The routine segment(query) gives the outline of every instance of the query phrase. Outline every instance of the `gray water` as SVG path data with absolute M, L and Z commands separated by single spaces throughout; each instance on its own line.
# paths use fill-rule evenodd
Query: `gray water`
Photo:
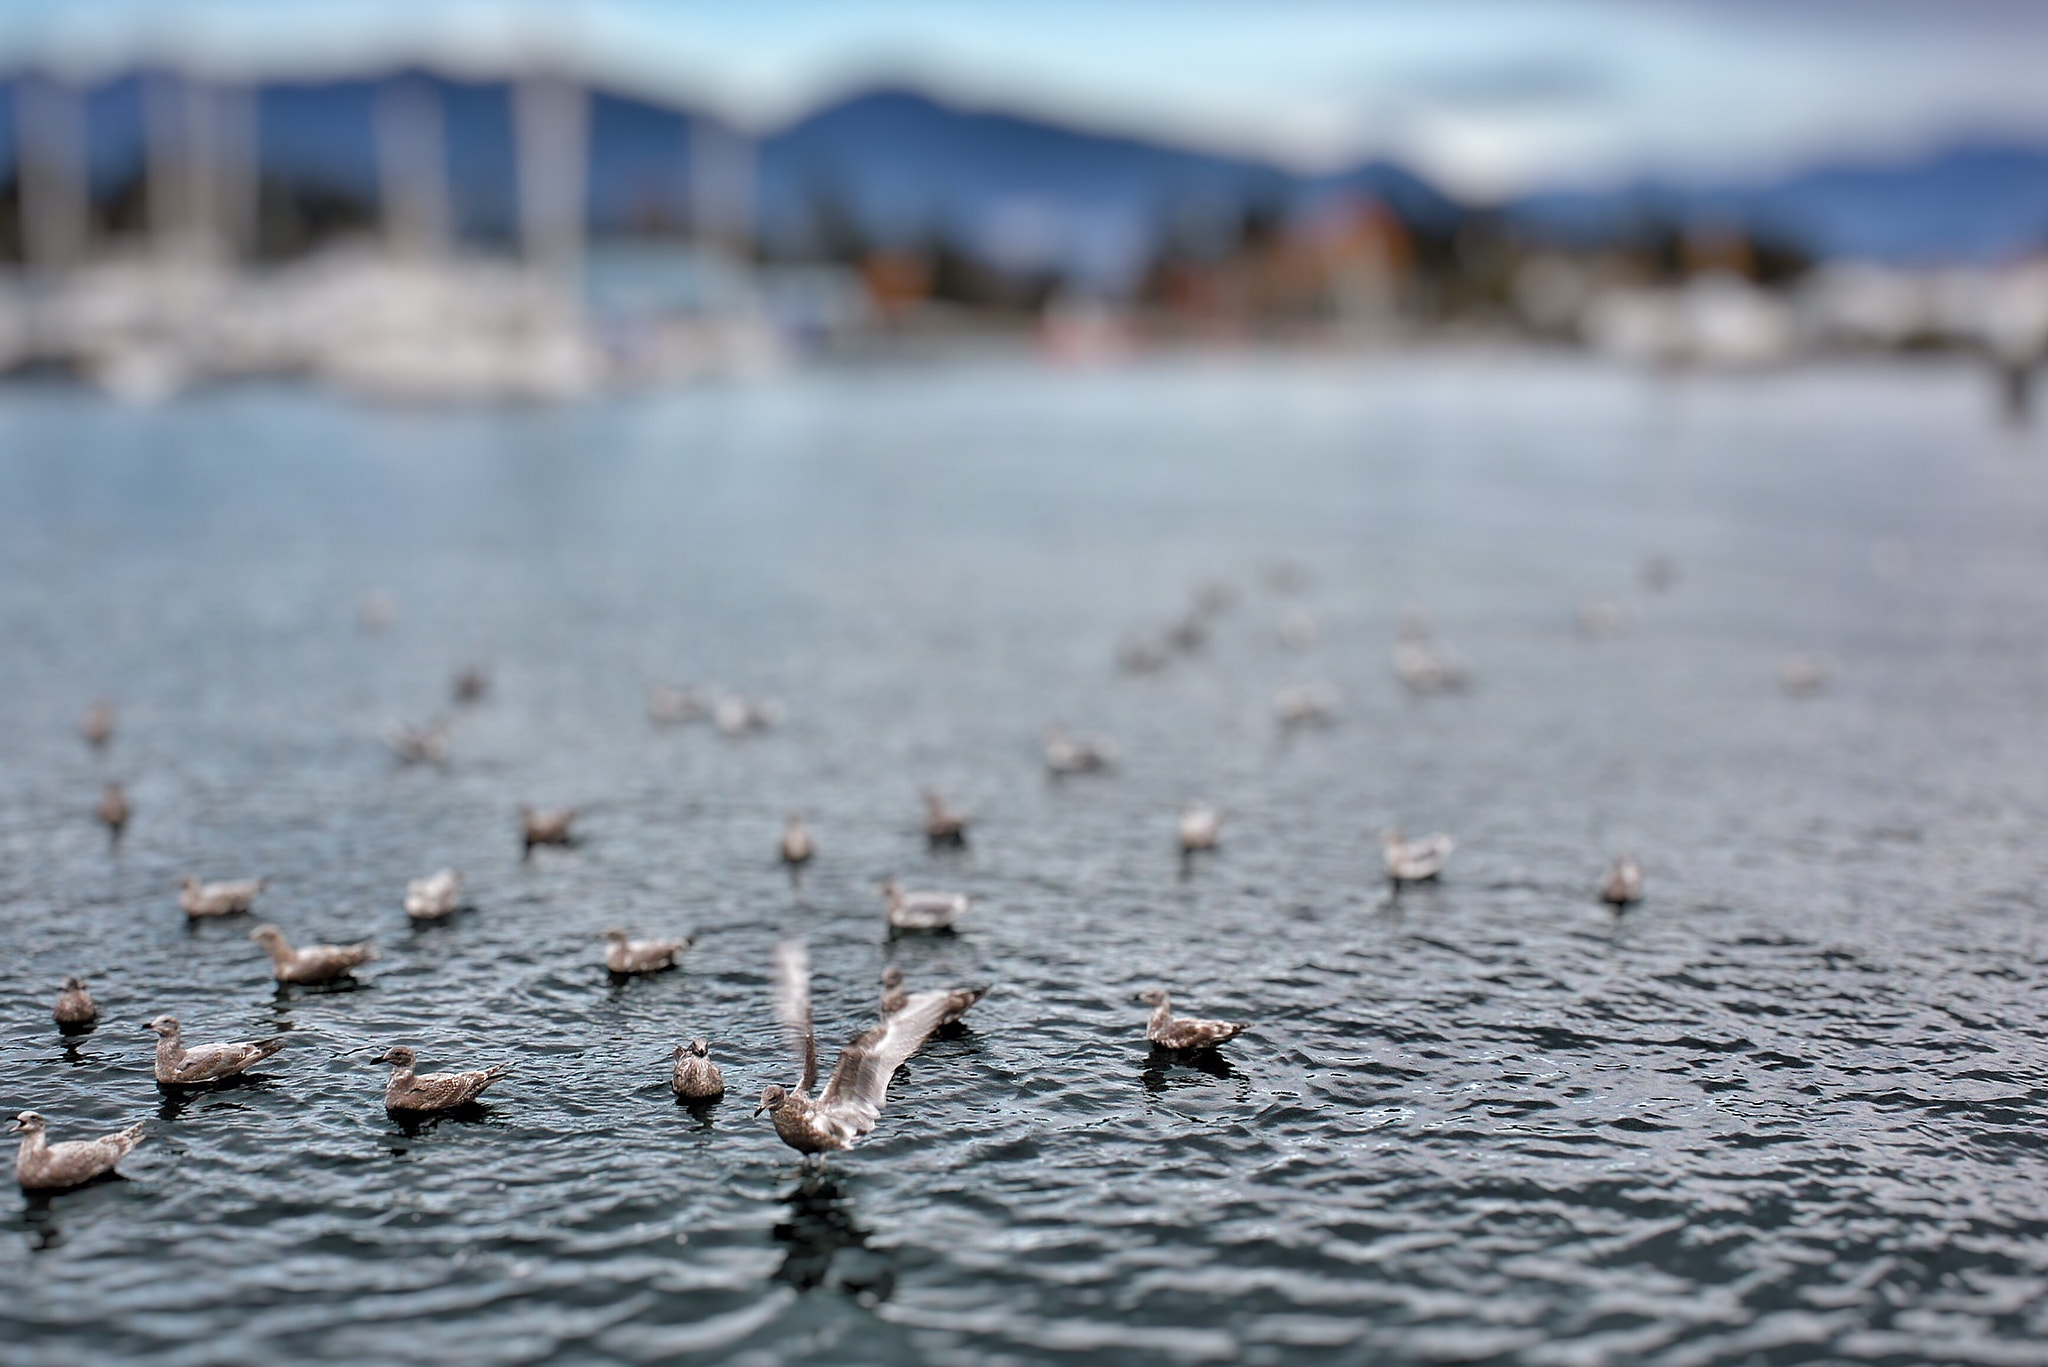
M 57 387 L 0 393 L 0 1107 L 39 1109 L 62 1139 L 150 1121 L 123 1179 L 52 1197 L 0 1196 L 0 1362 L 53 1362 L 1389 1362 L 2048 1362 L 2043 706 L 2048 690 L 2048 449 L 1998 432 L 1980 376 L 1933 366 L 1662 379 L 1564 361 L 1468 356 L 1399 361 L 1182 361 L 1082 376 L 1000 361 L 935 372 L 839 373 L 559 410 L 394 414 L 287 388 L 220 392 L 138 412 Z M 807 1171 L 750 1107 L 761 1085 L 794 1081 L 766 996 L 770 945 L 807 937 L 826 1052 L 867 1024 L 885 962 L 920 986 L 992 984 L 964 1026 L 906 1065 L 870 1140 Z M 346 1051 L 401 1042 L 432 1068 L 517 1063 L 477 1114 L 403 1127 L 381 1110 L 381 1071 Z M 166 1010 L 200 1040 L 287 1034 L 289 1047 L 242 1087 L 160 1096 L 141 1022 Z M 744 742 L 645 719 L 650 684 L 707 680 L 784 700 L 787 725 Z M 248 928 L 265 918 L 302 941 L 376 938 L 383 951 L 353 991 L 276 990 Z M 1173 619 L 1205 580 L 1239 590 L 1202 651 L 1140 678 L 1114 669 L 1118 641 Z M 1149 1056 L 1136 992 L 1160 983 L 1185 1011 L 1254 1023 L 1200 1066 Z M 1412 606 L 1474 673 L 1465 694 L 1411 700 L 1388 669 L 1398 615 Z M 889 943 L 874 888 L 890 875 L 975 896 L 960 935 Z M 446 769 L 398 765 L 378 732 L 449 712 L 448 679 L 468 663 L 490 669 L 488 700 L 458 717 Z M 1394 822 L 1459 838 L 1444 880 L 1388 896 L 1373 835 Z M 609 925 L 701 935 L 678 972 L 613 985 L 597 937 Z M 270 877 L 258 916 L 186 928 L 172 885 L 181 874 Z M 1119 772 L 1049 783 L 1036 747 L 1053 720 L 1122 741 Z M 405 880 L 451 863 L 466 873 L 475 910 L 414 930 L 398 906 Z M 1344 690 L 1339 724 L 1283 739 L 1270 713 L 1276 687 L 1326 678 Z M 667 1052 L 707 1035 L 731 1092 L 695 1112 L 666 1091 Z M 519 803 L 579 806 L 584 844 L 519 858 Z M 1200 798 L 1227 810 L 1224 848 L 1184 869 L 1171 846 L 1175 809 Z M 978 818 L 964 853 L 927 851 L 915 801 L 933 783 Z M 104 1013 L 94 1034 L 60 1038 L 47 1006 L 68 971 L 88 974 Z M 1644 859 L 1649 897 L 1618 918 L 1593 893 L 1619 851 Z M 773 859 L 782 815 L 801 808 L 822 851 L 798 884 Z M 115 848 L 90 814 L 106 778 L 127 782 L 137 816 Z M 1827 692 L 1788 698 L 1776 670 L 1792 650 L 1830 662 Z M 1587 640 L 1574 614 L 1596 598 L 1625 608 L 1626 634 Z M 119 713 L 104 755 L 78 738 L 78 714 L 103 695 Z M 1290 610 L 1316 614 L 1322 642 L 1291 653 L 1275 628 Z M 400 614 L 382 634 L 358 626 L 356 604 L 381 590 Z M 1678 567 L 1666 593 L 1638 583 L 1648 555 Z

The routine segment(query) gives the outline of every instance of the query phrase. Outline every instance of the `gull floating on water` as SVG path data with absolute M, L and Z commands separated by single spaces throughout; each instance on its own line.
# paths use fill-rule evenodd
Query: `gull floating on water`
M 1395 674 L 1401 683 L 1412 692 L 1422 694 L 1453 691 L 1464 686 L 1467 678 L 1463 667 L 1452 657 L 1425 639 L 1404 639 L 1395 644 L 1392 655 Z
M 738 695 L 727 695 L 718 699 L 712 711 L 713 721 L 721 733 L 731 737 L 772 729 L 781 723 L 784 713 L 781 703 L 772 699 L 750 700 Z
M 1640 901 L 1643 895 L 1644 877 L 1640 863 L 1632 857 L 1624 855 L 1616 858 L 1612 868 L 1602 883 L 1600 894 L 1602 900 L 1620 908 Z
M 479 667 L 471 666 L 463 669 L 454 678 L 451 690 L 454 701 L 458 704 L 473 704 L 483 700 L 489 689 L 489 676 Z
M 1199 615 L 1191 614 L 1177 620 L 1166 629 L 1164 638 L 1167 645 L 1171 648 L 1185 654 L 1195 653 L 1203 647 L 1207 638 L 1207 629 Z
M 415 921 L 433 920 L 445 917 L 458 909 L 462 883 L 461 873 L 452 869 L 443 869 L 433 874 L 408 881 L 403 904 L 407 915 Z
M 1169 994 L 1165 989 L 1151 988 L 1140 993 L 1138 999 L 1152 1007 L 1146 1031 L 1146 1040 L 1168 1049 L 1190 1051 L 1212 1048 L 1234 1038 L 1249 1028 L 1249 1023 L 1193 1018 L 1175 1018 L 1172 1013 Z
M 1146 638 L 1133 636 L 1126 638 L 1119 648 L 1117 656 L 1118 667 L 1124 672 L 1132 674 L 1144 674 L 1154 672 L 1165 666 L 1167 660 L 1165 649 Z
M 1285 727 L 1325 724 L 1335 719 L 1342 695 L 1334 684 L 1323 682 L 1282 687 L 1275 695 L 1274 710 L 1277 721 Z
M 793 1090 L 775 1084 L 765 1088 L 754 1114 L 771 1113 L 779 1138 L 805 1156 L 849 1148 L 876 1126 L 894 1072 L 949 1018 L 956 1019 L 981 993 L 975 991 L 962 1006 L 959 992 L 937 991 L 910 994 L 899 1008 L 845 1046 L 819 1097 L 809 1096 L 819 1074 L 811 1005 L 809 960 L 803 942 L 790 940 L 777 944 L 773 962 L 776 1012 L 801 1063 L 801 1079 Z
M 641 974 L 665 970 L 675 966 L 676 959 L 694 943 L 694 936 L 671 939 L 633 940 L 624 929 L 613 928 L 605 931 L 606 951 L 606 965 L 610 972 L 620 975 Z
M 34 1111 L 21 1111 L 14 1119 L 12 1127 L 22 1135 L 16 1166 L 17 1181 L 25 1191 L 52 1191 L 80 1185 L 114 1170 L 117 1163 L 136 1147 L 143 1137 L 145 1124 L 140 1122 L 120 1132 L 99 1138 L 50 1144 L 47 1140 L 45 1117 Z
M 1787 695 L 1798 697 L 1812 696 L 1825 690 L 1830 682 L 1830 673 L 1825 662 L 1817 656 L 1805 653 L 1796 653 L 1786 657 L 1780 664 L 1779 681 Z
M 1619 635 L 1627 628 L 1628 618 L 1621 606 L 1611 601 L 1601 600 L 1585 604 L 1579 609 L 1578 620 L 1582 633 L 1592 639 L 1606 639 Z
M 1456 843 L 1448 834 L 1438 833 L 1412 840 L 1405 839 L 1398 827 L 1382 833 L 1381 840 L 1388 877 L 1397 885 L 1434 879 L 1440 874 Z
M 721 1069 L 708 1058 L 708 1044 L 702 1037 L 693 1039 L 686 1045 L 678 1045 L 673 1054 L 672 1089 L 677 1097 L 688 1100 L 712 1100 L 723 1096 L 725 1089 Z
M 403 723 L 392 724 L 384 733 L 385 743 L 397 758 L 406 764 L 429 763 L 438 765 L 446 761 L 448 754 L 448 727 L 442 721 L 422 726 Z
M 1304 609 L 1294 609 L 1282 617 L 1277 633 L 1281 644 L 1291 650 L 1304 651 L 1314 646 L 1319 639 L 1320 629 L 1317 620 L 1313 614 Z
M 947 929 L 968 909 L 969 899 L 965 894 L 926 890 L 905 890 L 893 879 L 885 882 L 881 889 L 885 902 L 887 919 L 893 929 L 918 931 L 935 931 Z
M 113 837 L 118 840 L 131 816 L 131 809 L 122 786 L 117 782 L 108 782 L 105 787 L 96 811 L 99 820 L 108 827 Z
M 278 1053 L 285 1045 L 284 1037 L 275 1037 L 256 1042 L 211 1044 L 188 1049 L 183 1046 L 181 1024 L 176 1017 L 166 1014 L 149 1021 L 147 1028 L 159 1036 L 155 1052 L 154 1073 L 157 1083 L 168 1086 L 191 1086 L 219 1080 L 239 1074 L 251 1066 Z
M 963 845 L 970 819 L 967 813 L 949 807 L 937 790 L 925 789 L 922 795 L 926 811 L 924 827 L 928 841 L 935 845 Z
M 1639 579 L 1644 588 L 1652 592 L 1661 593 L 1669 589 L 1676 581 L 1678 572 L 1675 562 L 1665 555 L 1652 555 L 1644 560 L 1639 567 Z
M 537 810 L 523 806 L 519 808 L 524 846 L 529 853 L 536 845 L 555 845 L 566 846 L 573 843 L 572 828 L 577 812 L 568 808 Z
M 1186 853 L 1215 849 L 1219 841 L 1222 816 L 1219 810 L 1206 804 L 1196 804 L 1183 809 L 1178 819 L 1177 834 L 1180 849 Z
M 814 841 L 801 815 L 792 813 L 788 817 L 779 845 L 780 857 L 785 863 L 793 867 L 802 865 L 811 860 L 815 852 Z
M 63 980 L 62 989 L 53 1007 L 53 1020 L 62 1027 L 76 1027 L 90 1024 L 97 1019 L 98 1009 L 88 992 L 85 981 L 76 975 L 67 975 Z
M 694 687 L 686 688 L 667 685 L 657 685 L 649 692 L 648 711 L 650 719 L 658 725 L 673 725 L 697 721 L 710 714 L 714 700 L 706 689 Z
M 880 1014 L 886 1016 L 902 1008 L 907 1000 L 907 994 L 903 987 L 904 977 L 901 969 L 894 965 L 888 965 L 880 976 L 883 989 L 879 1003 Z
M 1104 770 L 1115 763 L 1118 753 L 1117 742 L 1107 737 L 1079 737 L 1071 734 L 1056 725 L 1048 732 L 1044 744 L 1045 763 L 1054 775 L 1064 775 Z
M 259 894 L 267 887 L 268 880 L 259 878 L 202 883 L 189 876 L 181 879 L 179 904 L 190 918 L 214 917 L 248 912 Z
M 94 749 L 103 748 L 111 738 L 114 728 L 114 718 L 111 705 L 104 701 L 96 701 L 84 713 L 80 722 L 80 732 Z
M 483 1091 L 509 1072 L 511 1064 L 498 1064 L 482 1070 L 420 1075 L 415 1072 L 416 1052 L 407 1046 L 392 1047 L 373 1061 L 393 1065 L 385 1091 L 385 1105 L 388 1112 L 417 1114 L 453 1109 L 475 1101 Z
M 375 944 L 368 942 L 345 945 L 317 944 L 294 949 L 276 925 L 264 924 L 251 931 L 249 938 L 263 946 L 272 959 L 274 979 L 280 983 L 307 985 L 326 983 L 350 974 L 356 968 L 378 956 Z

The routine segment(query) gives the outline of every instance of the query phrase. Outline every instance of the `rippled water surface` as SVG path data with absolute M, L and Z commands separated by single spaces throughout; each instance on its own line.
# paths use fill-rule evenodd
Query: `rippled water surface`
M 1467 358 L 1396 362 L 1182 362 L 1085 377 L 996 362 L 937 373 L 854 373 L 556 411 L 388 414 L 289 389 L 220 392 L 141 412 L 33 387 L 0 398 L 0 1108 L 44 1111 L 60 1139 L 150 1121 L 123 1179 L 52 1197 L 0 1196 L 0 1362 L 752 1362 L 2035 1362 L 2048 1361 L 2048 966 L 2040 923 L 2048 858 L 2048 449 L 1998 432 L 1979 376 L 1936 368 L 1662 380 L 1561 362 Z M 987 1000 L 904 1069 L 872 1140 L 807 1172 L 749 1105 L 762 1084 L 793 1081 L 766 998 L 770 944 L 790 932 L 810 940 L 827 1051 L 872 1019 L 876 975 L 892 961 L 918 986 L 990 982 Z M 352 991 L 275 990 L 244 918 L 187 928 L 172 887 L 181 874 L 270 877 L 259 911 L 300 940 L 377 939 L 383 952 Z M 432 1067 L 517 1062 L 478 1115 L 407 1128 L 387 1118 L 365 1047 L 405 1041 Z M 168 1010 L 198 1039 L 289 1036 L 257 1080 L 190 1098 L 157 1093 L 142 1021 Z M 786 726 L 744 741 L 646 721 L 648 685 L 698 680 L 784 700 Z M 1119 640 L 1166 624 L 1206 579 L 1238 588 L 1201 651 L 1145 677 L 1115 671 Z M 1159 983 L 1187 1010 L 1255 1022 L 1202 1067 L 1149 1057 L 1136 992 Z M 875 886 L 890 875 L 975 896 L 958 937 L 887 942 Z M 1473 670 L 1465 694 L 1407 699 L 1387 663 L 1408 606 Z M 450 676 L 472 662 L 492 673 L 488 700 L 457 717 L 446 769 L 396 763 L 379 731 L 447 712 Z M 1394 822 L 1459 838 L 1442 883 L 1387 896 L 1373 834 Z M 608 925 L 701 935 L 679 972 L 613 985 L 598 938 Z M 1118 773 L 1049 783 L 1036 747 L 1053 720 L 1122 741 Z M 668 1050 L 694 1033 L 711 1038 L 732 1095 L 695 1112 L 667 1093 Z M 414 930 L 398 905 L 406 878 L 460 866 L 476 909 Z M 1278 686 L 1328 679 L 1344 691 L 1339 723 L 1283 739 L 1270 712 Z M 1224 849 L 1183 869 L 1171 849 L 1174 811 L 1194 798 L 1226 809 Z M 584 844 L 519 858 L 520 803 L 580 807 Z M 928 852 L 915 803 L 932 783 L 977 817 L 965 852 Z M 97 1032 L 66 1042 L 47 1010 L 65 972 L 88 974 L 104 1010 Z M 1619 919 L 1593 897 L 1606 860 L 1638 852 L 1650 895 Z M 808 813 L 822 852 L 799 884 L 772 857 L 783 813 Z M 90 815 L 106 778 L 126 781 L 137 815 L 116 849 Z M 1776 673 L 1793 650 L 1828 661 L 1828 691 L 1788 698 Z M 119 709 L 104 755 L 78 738 L 77 717 L 99 695 Z M 1629 630 L 1588 640 L 1575 614 L 1598 598 L 1621 605 Z M 1322 634 L 1305 652 L 1277 643 L 1282 615 L 1308 610 Z M 355 620 L 373 590 L 398 608 L 382 634 Z M 1638 583 L 1648 555 L 1678 568 L 1663 594 Z

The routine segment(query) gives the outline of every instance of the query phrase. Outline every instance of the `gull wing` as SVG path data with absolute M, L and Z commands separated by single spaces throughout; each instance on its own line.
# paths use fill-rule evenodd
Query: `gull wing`
M 861 1134 L 872 1128 L 880 1113 L 895 1071 L 946 1021 L 955 995 L 942 990 L 911 994 L 901 1008 L 849 1044 L 842 1051 L 819 1103 L 822 1110 L 841 1112 Z
M 773 958 L 774 1001 L 777 1015 L 802 1067 L 802 1078 L 797 1091 L 807 1095 L 815 1083 L 818 1071 L 810 992 L 810 969 L 806 944 L 801 940 L 790 939 L 777 942 Z

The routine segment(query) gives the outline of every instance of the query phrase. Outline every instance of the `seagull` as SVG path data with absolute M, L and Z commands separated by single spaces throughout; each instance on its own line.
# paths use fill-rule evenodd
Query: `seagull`
M 1198 616 L 1192 614 L 1178 620 L 1167 628 L 1165 638 L 1168 646 L 1183 653 L 1193 653 L 1201 649 L 1207 639 L 1207 629 Z
M 708 1043 L 700 1037 L 692 1039 L 688 1044 L 676 1046 L 673 1055 L 672 1089 L 678 1098 L 697 1101 L 714 1100 L 723 1096 L 725 1089 L 721 1069 L 708 1058 Z
M 1125 639 L 1118 649 L 1117 658 L 1118 667 L 1126 674 L 1147 674 L 1157 671 L 1166 664 L 1167 658 L 1164 648 L 1145 638 L 1134 636 Z
M 1640 901 L 1643 895 L 1644 877 L 1640 863 L 1632 857 L 1624 855 L 1616 858 L 1612 868 L 1601 885 L 1600 894 L 1602 900 L 1619 908 Z
M 286 1042 L 281 1036 L 256 1042 L 203 1045 L 189 1050 L 182 1046 L 181 1024 L 176 1017 L 166 1014 L 149 1021 L 147 1028 L 159 1036 L 155 1054 L 154 1075 L 159 1084 L 165 1086 L 192 1086 L 231 1077 L 280 1051 Z
M 937 891 L 906 891 L 893 879 L 885 882 L 881 889 L 886 905 L 887 920 L 893 929 L 917 931 L 936 931 L 950 929 L 955 920 L 968 909 L 969 899 L 965 894 Z
M 452 685 L 452 696 L 456 703 L 465 705 L 480 702 L 489 691 L 490 677 L 479 667 L 471 666 L 463 669 L 456 675 Z
M 99 820 L 108 827 L 114 839 L 119 839 L 131 815 L 131 810 L 122 787 L 118 782 L 108 782 L 105 787 L 96 811 Z
M 202 884 L 190 876 L 181 879 L 179 904 L 190 918 L 214 917 L 249 912 L 257 895 L 267 887 L 268 879 L 246 879 L 221 881 Z
M 658 725 L 672 725 L 696 721 L 708 715 L 713 704 L 707 690 L 695 687 L 685 688 L 666 685 L 658 685 L 649 692 L 648 711 L 650 719 Z
M 881 979 L 884 988 L 880 1001 L 880 1013 L 884 1018 L 903 1009 L 910 999 L 903 987 L 904 976 L 901 969 L 893 964 L 884 969 Z M 972 989 L 950 989 L 945 993 L 948 1001 L 939 1021 L 939 1027 L 950 1025 L 961 1019 L 968 1010 L 986 994 L 987 987 Z
M 406 764 L 429 763 L 438 765 L 445 762 L 448 756 L 448 729 L 446 723 L 439 721 L 422 726 L 399 722 L 387 728 L 384 734 L 385 743 L 399 760 Z
M 1667 591 L 1675 582 L 1678 574 L 1676 564 L 1668 557 L 1661 555 L 1652 555 L 1644 560 L 1639 567 L 1639 579 L 1643 586 L 1652 592 L 1661 593 Z
M 1282 645 L 1294 651 L 1304 651 L 1315 645 L 1320 636 L 1320 628 L 1316 617 L 1305 609 L 1297 608 L 1287 613 L 1281 620 L 1277 634 Z
M 1780 664 L 1779 679 L 1782 688 L 1789 696 L 1798 697 L 1812 696 L 1825 690 L 1829 683 L 1829 671 L 1825 662 L 1816 656 L 1804 653 L 1795 653 L 1785 658 Z
M 815 853 L 814 841 L 801 815 L 793 813 L 788 816 L 780 842 L 780 855 L 783 862 L 793 867 L 800 866 L 810 861 Z
M 89 1025 L 97 1019 L 98 1009 L 88 993 L 85 981 L 76 975 L 68 975 L 63 979 L 62 990 L 54 1005 L 52 1014 L 56 1023 L 64 1028 Z
M 845 1046 L 819 1097 L 809 1095 L 818 1078 L 817 1052 L 812 1017 L 808 953 L 802 941 L 786 940 L 777 944 L 773 959 L 776 1012 L 803 1068 L 795 1089 L 774 1085 L 765 1088 L 754 1114 L 770 1113 L 780 1139 L 806 1156 L 850 1148 L 877 1124 L 893 1074 L 948 1017 L 958 994 L 950 992 L 922 992 L 909 995 L 902 1006 Z
M 1448 834 L 1438 833 L 1414 840 L 1406 840 L 1397 827 L 1381 833 L 1387 875 L 1395 885 L 1431 880 L 1439 875 L 1456 844 Z
M 1412 638 L 1398 641 L 1393 649 L 1394 670 L 1399 681 L 1412 692 L 1422 694 L 1453 691 L 1464 686 L 1466 677 L 1463 667 L 1452 657 L 1426 639 Z
M 373 1061 L 393 1065 L 385 1091 L 386 1112 L 418 1114 L 453 1109 L 475 1101 L 483 1091 L 509 1072 L 511 1064 L 498 1064 L 482 1070 L 421 1075 L 415 1073 L 416 1052 L 406 1045 L 392 1047 Z
M 1119 750 L 1114 740 L 1106 737 L 1075 737 L 1056 725 L 1048 733 L 1044 743 L 1045 762 L 1052 774 L 1061 775 L 1099 771 L 1114 765 Z
M 83 715 L 80 722 L 81 734 L 94 749 L 103 749 L 111 738 L 114 728 L 114 717 L 111 705 L 102 700 L 94 702 Z
M 607 968 L 614 974 L 621 975 L 652 973 L 674 967 L 677 957 L 689 948 L 694 941 L 694 936 L 675 939 L 632 940 L 624 929 L 613 928 L 605 931 Z
M 738 695 L 728 695 L 718 699 L 712 710 L 713 721 L 721 733 L 734 738 L 753 732 L 769 730 L 780 724 L 784 715 L 781 703 L 772 699 L 750 700 Z
M 1274 708 L 1276 719 L 1285 727 L 1326 724 L 1334 719 L 1341 700 L 1340 692 L 1333 683 L 1316 683 L 1282 687 L 1275 695 Z
M 1220 837 L 1221 813 L 1215 808 L 1205 804 L 1196 804 L 1183 809 L 1178 820 L 1177 837 L 1182 853 L 1216 849 Z
M 117 1163 L 136 1147 L 143 1137 L 145 1124 L 140 1122 L 120 1132 L 99 1138 L 50 1144 L 46 1138 L 46 1118 L 34 1111 L 22 1111 L 13 1119 L 13 1126 L 22 1136 L 16 1164 L 17 1183 L 26 1191 L 54 1191 L 76 1186 L 113 1171 Z
M 1618 604 L 1608 600 L 1598 600 L 1581 605 L 1578 617 L 1581 633 L 1592 639 L 1606 639 L 1619 635 L 1628 628 L 1628 617 L 1624 609 Z
M 549 844 L 566 846 L 573 843 L 572 826 L 577 814 L 573 808 L 537 810 L 522 805 L 520 813 L 524 846 L 528 852 L 537 845 Z
M 443 869 L 433 874 L 408 881 L 403 905 L 408 916 L 417 922 L 446 917 L 458 908 L 463 877 L 457 870 Z
M 365 631 L 380 633 L 391 627 L 397 621 L 398 609 L 395 600 L 387 593 L 381 590 L 375 590 L 362 597 L 357 606 L 357 616 L 359 624 Z
M 886 1016 L 903 1008 L 908 998 L 903 986 L 903 974 L 901 969 L 893 964 L 884 968 L 881 978 L 883 989 L 879 1004 L 880 1015 Z
M 318 944 L 294 949 L 275 925 L 264 924 L 251 931 L 249 938 L 263 946 L 272 958 L 274 978 L 280 983 L 307 985 L 325 983 L 351 974 L 354 969 L 376 957 L 377 953 L 374 943 L 366 942 L 349 945 Z
M 1172 1015 L 1169 994 L 1165 989 L 1153 988 L 1140 993 L 1138 1000 L 1152 1007 L 1146 1033 L 1147 1040 L 1166 1049 L 1189 1051 L 1209 1049 L 1228 1041 L 1250 1028 L 1248 1023 L 1194 1018 L 1176 1018 Z
M 950 808 L 936 790 L 926 789 L 922 795 L 926 810 L 925 833 L 931 845 L 964 845 L 970 818 L 967 813 Z

